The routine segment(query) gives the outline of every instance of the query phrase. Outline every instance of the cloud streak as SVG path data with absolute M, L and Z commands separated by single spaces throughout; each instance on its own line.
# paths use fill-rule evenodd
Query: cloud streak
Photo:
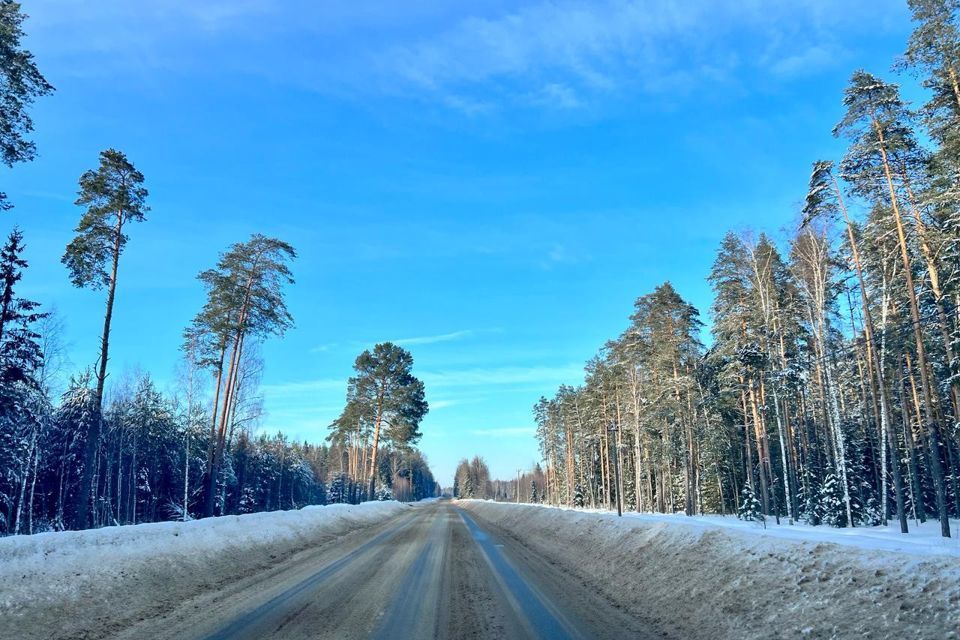
M 520 437 L 533 436 L 535 433 L 535 428 L 531 427 L 504 427 L 500 428 L 474 429 L 467 431 L 470 435 L 482 437 Z
M 65 0 L 53 11 L 36 11 L 30 30 L 64 65 L 81 74 L 95 62 L 101 74 L 115 73 L 121 68 L 174 70 L 194 74 L 235 72 L 260 75 L 322 93 L 362 100 L 374 93 L 430 102 L 477 117 L 506 107 L 566 111 L 589 107 L 612 95 L 689 93 L 744 79 L 737 74 L 758 71 L 775 80 L 816 73 L 843 62 L 836 54 L 840 31 L 892 28 L 905 13 L 901 0 L 852 0 L 840 7 L 830 0 L 687 0 L 538 0 L 513 5 L 507 11 L 482 3 L 403 5 L 374 1 L 370 10 L 360 10 L 347 1 L 269 3 L 262 0 L 159 1 L 145 8 L 113 0 L 94 3 Z M 892 24 L 872 20 L 880 13 Z
M 395 345 L 406 346 L 433 344 L 437 343 L 448 342 L 462 339 L 473 335 L 475 331 L 469 330 L 462 330 L 443 334 L 405 338 L 397 339 L 392 341 Z
M 306 394 L 314 394 L 322 392 L 329 392 L 337 390 L 346 392 L 347 380 L 334 378 L 319 379 L 268 384 L 262 385 L 261 390 L 265 397 L 277 397 L 288 398 L 292 396 L 302 396 Z
M 574 382 L 583 378 L 583 367 L 577 363 L 555 367 L 546 366 L 522 367 L 470 368 L 466 369 L 422 372 L 420 377 L 428 388 L 445 388 L 491 386 L 530 384 L 543 385 L 545 393 L 557 384 Z
M 842 12 L 826 0 L 769 0 L 761 3 L 726 0 L 693 0 L 681 3 L 670 0 L 600 0 L 589 2 L 571 0 L 527 3 L 499 15 L 469 15 L 418 42 L 395 44 L 374 57 L 383 76 L 399 79 L 413 89 L 438 95 L 447 106 L 467 105 L 474 112 L 479 92 L 488 108 L 492 91 L 501 102 L 557 109 L 583 107 L 591 98 L 632 89 L 647 93 L 693 92 L 710 83 L 727 82 L 734 73 L 747 68 L 769 73 L 775 77 L 817 72 L 839 62 L 830 56 L 832 32 L 839 25 L 856 27 L 858 18 L 876 14 L 875 3 L 857 0 L 847 3 Z M 731 38 L 736 38 L 736 49 L 747 50 L 747 55 L 731 55 Z M 811 32 L 816 41 L 798 41 L 797 32 Z

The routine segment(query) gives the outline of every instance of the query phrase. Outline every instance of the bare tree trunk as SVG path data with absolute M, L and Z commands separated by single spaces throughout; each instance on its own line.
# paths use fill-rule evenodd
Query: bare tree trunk
M 96 455 L 102 428 L 103 397 L 107 372 L 109 341 L 122 239 L 123 211 L 118 211 L 117 216 L 117 223 L 114 230 L 114 241 L 112 260 L 99 358 L 95 396 L 97 414 L 87 431 L 84 452 L 84 462 L 78 494 L 73 529 L 82 529 L 90 526 L 90 502 L 96 498 L 92 494 L 94 489 L 93 476 Z
M 904 274 L 915 341 L 923 396 L 928 445 L 930 449 L 930 459 L 942 536 L 951 537 L 950 526 L 946 505 L 945 484 L 939 447 L 940 434 L 933 402 L 932 382 L 929 378 L 928 365 L 916 292 L 912 274 L 912 267 L 904 229 L 902 217 L 897 199 L 891 170 L 885 148 L 885 140 L 882 128 L 875 119 L 873 124 L 878 136 L 880 150 L 897 232 L 897 236 L 904 268 Z

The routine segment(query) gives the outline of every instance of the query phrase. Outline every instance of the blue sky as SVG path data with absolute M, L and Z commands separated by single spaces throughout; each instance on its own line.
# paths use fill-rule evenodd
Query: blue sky
M 256 232 L 279 236 L 297 246 L 296 284 L 288 293 L 297 328 L 264 345 L 266 428 L 319 442 L 340 409 L 354 356 L 377 341 L 392 340 L 411 349 L 432 409 L 423 426 L 423 448 L 439 478 L 447 484 L 459 457 L 483 454 L 497 476 L 508 477 L 538 457 L 530 408 L 539 396 L 582 379 L 582 364 L 624 327 L 634 299 L 667 279 L 705 313 L 711 298 L 705 279 L 721 237 L 729 228 L 779 231 L 794 220 L 812 160 L 842 153 L 829 131 L 841 114 L 841 90 L 857 66 L 887 75 L 911 28 L 903 0 L 692 0 L 477 2 L 158 0 L 147 3 L 26 0 L 28 46 L 57 92 L 34 109 L 40 158 L 2 173 L 3 186 L 17 206 L 1 223 L 22 225 L 29 247 L 24 292 L 63 314 L 74 368 L 94 362 L 103 295 L 71 288 L 59 259 L 80 213 L 72 204 L 78 177 L 108 145 L 124 150 L 147 177 L 152 213 L 133 232 L 121 266 L 111 366 L 115 376 L 139 368 L 172 385 L 182 330 L 203 302 L 196 273 L 212 265 L 221 249 Z

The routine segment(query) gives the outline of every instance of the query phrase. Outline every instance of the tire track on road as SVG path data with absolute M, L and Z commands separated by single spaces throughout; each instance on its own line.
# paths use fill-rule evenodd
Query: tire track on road
M 376 640 L 389 640 L 397 638 L 427 638 L 436 637 L 440 601 L 444 559 L 446 555 L 450 532 L 449 521 L 451 515 L 447 509 L 433 512 L 432 520 L 424 545 L 397 588 L 395 597 L 386 612 L 379 628 L 372 637 Z
M 396 537 L 414 524 L 418 520 L 415 515 L 394 527 L 381 533 L 335 561 L 327 565 L 305 579 L 244 614 L 235 618 L 231 622 L 212 634 L 206 636 L 205 640 L 232 640 L 243 637 L 259 637 L 250 635 L 254 630 L 269 627 L 272 623 L 274 628 L 285 623 L 284 618 L 291 617 L 286 613 L 292 608 L 302 611 L 307 605 L 299 604 L 298 600 L 369 552 L 377 550 L 384 543 Z
M 462 509 L 457 508 L 458 515 L 471 534 L 474 541 L 481 549 L 492 571 L 519 615 L 527 622 L 532 637 L 547 640 L 575 640 L 583 637 L 563 615 L 560 610 L 524 579 L 513 566 L 502 551 L 502 545 L 496 544 L 491 536 L 485 531 Z

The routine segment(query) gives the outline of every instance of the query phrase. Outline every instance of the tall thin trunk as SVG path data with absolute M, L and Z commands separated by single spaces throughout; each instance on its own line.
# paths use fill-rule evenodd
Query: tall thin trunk
M 381 433 L 381 429 L 384 416 L 384 404 L 385 398 L 386 380 L 381 380 L 378 392 L 374 430 L 369 477 L 369 490 L 368 499 L 374 499 L 379 444 Z
M 81 529 L 90 526 L 90 503 L 96 499 L 92 494 L 94 489 L 94 469 L 102 425 L 103 400 L 109 352 L 109 341 L 115 296 L 119 261 L 123 236 L 122 232 L 124 211 L 117 211 L 117 221 L 113 233 L 114 240 L 112 252 L 112 258 L 99 358 L 95 396 L 97 415 L 91 422 L 86 437 L 84 452 L 84 461 L 77 499 L 74 528 Z
M 940 436 L 940 426 L 937 421 L 933 398 L 932 384 L 928 370 L 929 364 L 927 359 L 915 286 L 912 273 L 912 263 L 909 252 L 901 213 L 894 185 L 891 169 L 885 147 L 885 140 L 882 128 L 875 118 L 873 124 L 878 136 L 879 146 L 892 209 L 896 226 L 897 236 L 903 265 L 912 326 L 915 340 L 925 413 L 924 420 L 926 427 L 928 445 L 930 449 L 930 459 L 942 536 L 951 537 L 950 526 L 946 505 L 945 484 L 939 446 Z
M 881 489 L 884 505 L 883 511 L 885 520 L 887 516 L 886 502 L 887 498 L 886 484 L 888 447 L 892 455 L 892 463 L 890 467 L 893 473 L 899 521 L 902 533 L 908 533 L 907 519 L 904 506 L 903 485 L 900 470 L 897 444 L 895 435 L 890 427 L 891 412 L 884 372 L 882 353 L 878 353 L 869 301 L 858 244 L 853 230 L 853 226 L 840 188 L 835 177 L 831 174 L 833 189 L 843 215 L 861 295 L 861 300 L 867 351 L 868 366 L 871 366 L 873 373 L 870 378 L 880 402 L 882 477 Z M 881 312 L 885 323 L 887 308 L 885 301 Z

